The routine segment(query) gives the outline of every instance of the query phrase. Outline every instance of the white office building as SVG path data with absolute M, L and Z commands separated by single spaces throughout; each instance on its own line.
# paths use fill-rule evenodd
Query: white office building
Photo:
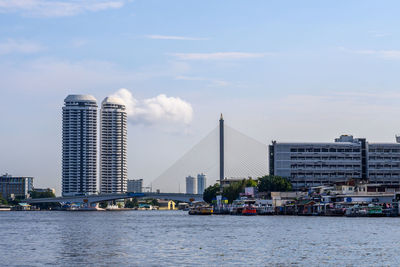
M 298 188 L 330 184 L 341 182 L 345 182 L 351 179 L 357 179 L 368 180 L 372 183 L 391 184 L 400 184 L 400 140 L 396 139 L 396 143 L 369 143 L 363 138 L 354 138 L 350 135 L 343 135 L 334 142 L 326 143 L 280 143 L 273 141 L 269 148 L 269 164 L 270 174 L 285 177 L 291 181 L 294 188 Z
M 197 194 L 197 180 L 196 178 L 191 176 L 187 176 L 186 179 L 186 193 L 189 194 Z
M 107 97 L 103 100 L 100 112 L 100 193 L 122 193 L 127 192 L 127 119 L 126 108 L 121 99 L 113 97 Z
M 96 99 L 90 95 L 69 95 L 64 101 L 63 114 L 62 137 L 62 196 L 68 196 L 82 194 L 94 194 L 97 190 L 97 124 L 97 106 Z
M 197 193 L 199 194 L 203 194 L 204 191 L 206 187 L 206 175 L 202 173 L 197 175 Z

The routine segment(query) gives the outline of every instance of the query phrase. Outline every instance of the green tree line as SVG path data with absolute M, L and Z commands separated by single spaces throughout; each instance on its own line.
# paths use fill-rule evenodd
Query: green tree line
M 251 178 L 236 182 L 232 183 L 227 187 L 224 188 L 222 195 L 223 197 L 227 198 L 229 203 L 236 199 L 240 196 L 240 193 L 244 193 L 245 187 L 256 187 L 258 190 L 258 192 L 262 192 L 285 191 L 292 191 L 292 185 L 288 179 L 279 176 L 267 175 L 254 180 Z M 215 197 L 220 194 L 220 185 L 217 183 L 213 185 L 206 188 L 203 194 L 203 199 L 210 204 Z

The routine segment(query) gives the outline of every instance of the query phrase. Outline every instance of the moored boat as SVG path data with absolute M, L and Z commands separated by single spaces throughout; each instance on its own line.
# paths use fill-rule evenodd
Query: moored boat
M 248 215 L 246 216 L 253 215 L 257 215 L 257 211 L 255 207 L 248 205 L 250 206 L 245 206 L 242 210 L 242 215 Z
M 188 214 L 191 215 L 212 215 L 213 213 L 213 208 L 208 206 L 198 206 L 200 207 L 195 207 L 189 210 Z
M 0 206 L 0 211 L 10 211 L 11 210 L 11 206 L 1 205 Z

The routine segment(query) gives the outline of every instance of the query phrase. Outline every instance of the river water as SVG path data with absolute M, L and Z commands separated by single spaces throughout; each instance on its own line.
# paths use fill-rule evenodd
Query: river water
M 0 212 L 0 266 L 40 266 L 47 265 L 72 266 L 233 266 L 398 266 L 400 262 L 400 218 L 357 218 L 335 217 L 260 216 L 251 217 L 235 216 L 190 216 L 184 211 L 125 211 L 91 212 L 35 211 L 26 212 Z

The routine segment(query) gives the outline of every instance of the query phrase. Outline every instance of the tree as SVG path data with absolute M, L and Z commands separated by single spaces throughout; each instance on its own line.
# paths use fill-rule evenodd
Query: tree
M 44 192 L 32 191 L 30 192 L 30 196 L 32 199 L 45 198 L 52 198 L 56 197 L 54 193 L 51 191 L 49 190 Z
M 260 178 L 259 177 L 258 190 L 259 192 L 286 191 L 291 191 L 292 189 L 292 185 L 288 179 L 279 176 L 267 175 Z
M 220 190 L 220 185 L 217 183 L 215 183 L 215 184 L 206 188 L 203 193 L 203 200 L 208 203 L 211 203 L 214 198 L 216 198 L 216 195 L 219 194 Z
M 108 202 L 106 201 L 101 201 L 103 202 L 99 202 L 99 207 L 103 209 L 107 208 L 108 204 Z
M 7 200 L 3 198 L 2 194 L 0 192 L 0 205 L 7 205 L 8 204 Z
M 157 199 L 152 199 L 150 203 L 152 206 L 159 206 L 159 203 Z
M 55 194 L 51 191 L 49 190 L 44 192 L 32 191 L 30 192 L 30 196 L 32 199 L 45 198 L 54 198 L 55 196 Z M 39 203 L 34 205 L 38 207 L 41 209 L 52 209 L 60 206 L 60 204 L 58 203 Z
M 229 203 L 230 203 L 234 202 L 232 201 L 239 198 L 240 194 L 244 192 L 244 188 L 246 187 L 246 181 L 244 178 L 244 180 L 237 182 L 235 182 L 231 184 L 223 189 L 223 193 L 222 195 L 227 198 Z
M 257 187 L 258 183 L 258 182 L 257 180 L 253 180 L 250 176 L 249 179 L 245 180 L 245 187 Z
M 126 201 L 125 206 L 125 208 L 134 208 L 138 206 L 138 202 L 136 198 L 134 198 L 131 200 Z

